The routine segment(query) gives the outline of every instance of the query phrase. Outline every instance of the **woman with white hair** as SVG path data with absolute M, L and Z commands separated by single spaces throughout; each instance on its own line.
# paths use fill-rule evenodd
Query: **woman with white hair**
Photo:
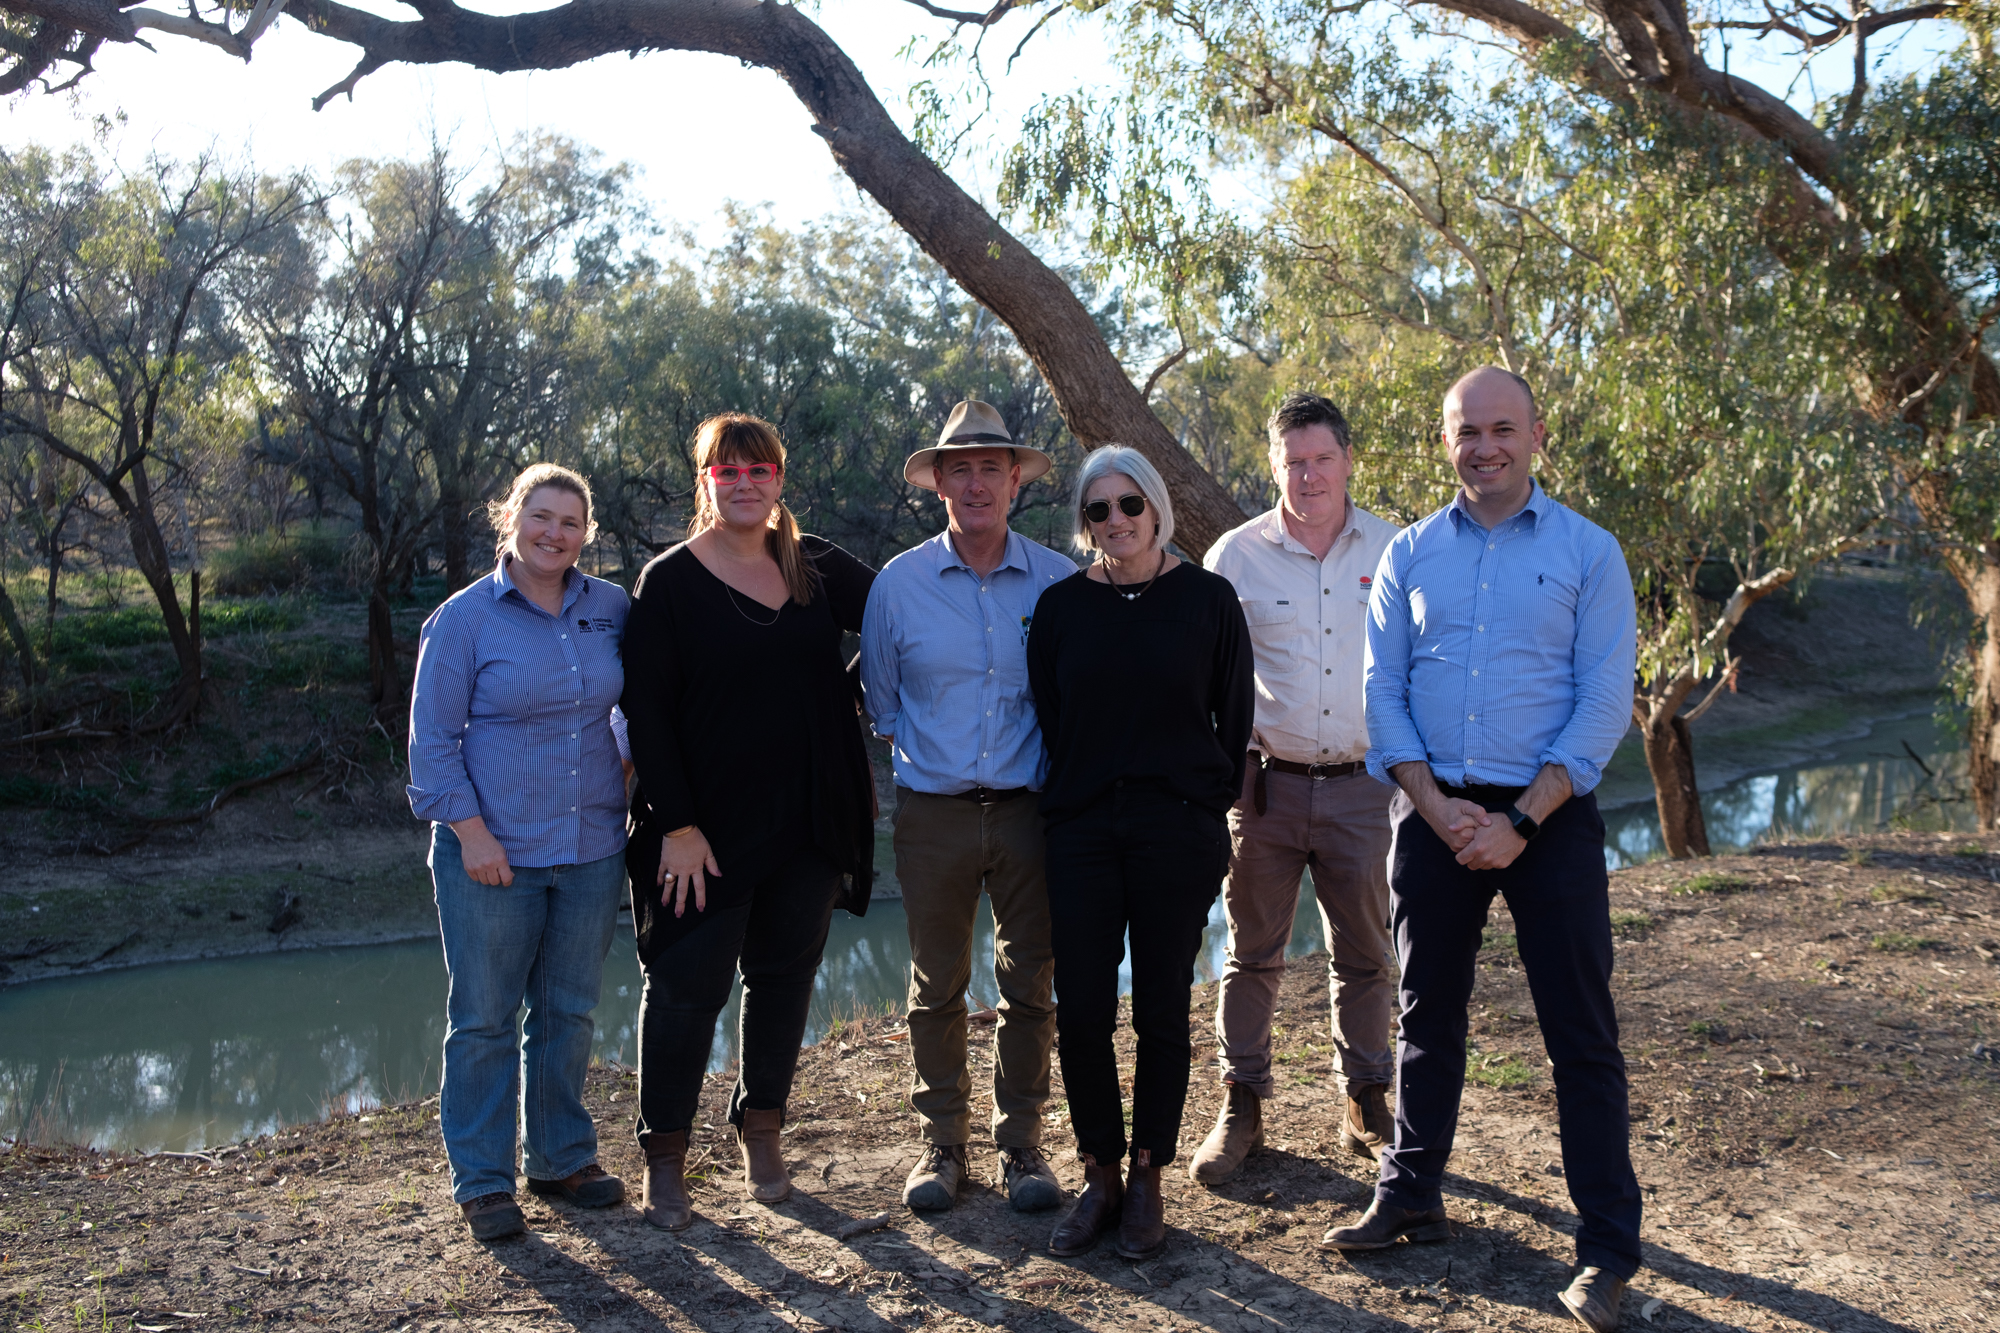
M 1115 1224 L 1118 1254 L 1136 1260 L 1151 1258 L 1165 1243 L 1161 1172 L 1175 1157 L 1192 1058 L 1188 1027 L 1194 960 L 1228 860 L 1226 814 L 1241 789 L 1254 709 L 1253 663 L 1247 624 L 1228 581 L 1170 553 L 1173 511 L 1159 472 L 1135 449 L 1107 444 L 1086 457 L 1075 491 L 1075 544 L 1098 557 L 1088 569 L 1049 588 L 1037 604 L 1028 642 L 1028 670 L 1050 765 L 1043 793 L 1060 1057 L 1086 1188 L 1051 1236 L 1051 1254 L 1081 1255 Z M 1114 1047 L 1120 968 L 1130 936 L 1136 1057 L 1128 1142 Z

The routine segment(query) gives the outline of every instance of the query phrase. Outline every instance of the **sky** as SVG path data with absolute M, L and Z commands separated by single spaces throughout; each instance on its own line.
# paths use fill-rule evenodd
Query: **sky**
M 523 131 L 555 131 L 641 169 L 638 188 L 661 220 L 713 234 L 724 200 L 769 205 L 773 221 L 794 227 L 854 208 L 859 197 L 810 127 L 809 115 L 776 74 L 722 56 L 677 52 L 611 56 L 561 71 L 494 75 L 456 65 L 384 67 L 315 114 L 310 99 L 346 76 L 356 60 L 355 48 L 317 36 L 287 17 L 258 42 L 249 64 L 214 47 L 156 32 L 145 34 L 160 50 L 106 43 L 75 94 L 17 96 L 3 111 L 5 143 L 59 145 L 90 140 L 102 118 L 124 117 L 107 142 L 120 161 L 135 166 L 150 150 L 181 158 L 211 148 L 272 172 L 301 167 L 323 172 L 350 158 L 414 156 L 426 152 L 434 130 L 461 155 L 499 155 Z M 906 131 L 911 120 L 901 93 L 924 75 L 916 61 L 898 54 L 913 36 L 942 37 L 951 26 L 900 0 L 826 0 L 807 11 L 841 44 Z M 1029 24 L 1012 16 L 999 30 L 1002 60 L 991 63 L 998 112 L 990 123 L 1011 128 L 1040 96 L 1113 77 L 1097 29 L 1058 19 L 1037 35 L 1008 77 L 1001 66 Z M 986 143 L 977 133 L 951 174 L 983 199 L 977 150 Z M 396 5 L 364 2 L 364 7 L 397 17 L 413 16 Z M 488 13 L 544 6 L 476 4 Z

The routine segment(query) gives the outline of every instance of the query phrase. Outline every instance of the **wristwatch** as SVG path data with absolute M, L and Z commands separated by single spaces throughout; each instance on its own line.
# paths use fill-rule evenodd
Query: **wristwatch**
M 1505 813 L 1517 835 L 1525 841 L 1532 841 L 1541 829 L 1538 822 L 1520 810 L 1517 805 L 1510 804 Z

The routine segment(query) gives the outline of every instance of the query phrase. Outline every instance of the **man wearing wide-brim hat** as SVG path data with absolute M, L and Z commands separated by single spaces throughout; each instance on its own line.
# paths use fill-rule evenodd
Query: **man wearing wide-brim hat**
M 917 451 L 905 463 L 905 480 L 941 495 L 947 530 L 888 562 L 872 586 L 862 629 L 861 674 L 873 730 L 891 743 L 897 792 L 894 844 L 912 954 L 908 1009 L 913 1076 L 911 1098 L 925 1146 L 905 1185 L 904 1202 L 918 1209 L 950 1208 L 965 1177 L 971 1129 L 966 1000 L 979 895 L 989 895 L 994 917 L 994 961 L 999 993 L 991 1125 L 1001 1180 L 1015 1209 L 1053 1208 L 1065 1196 L 1039 1149 L 1054 1033 L 1050 924 L 1043 870 L 1043 830 L 1037 796 L 1044 780 L 1044 751 L 1027 679 L 1025 647 L 1036 603 L 1045 588 L 1077 572 L 1072 560 L 1008 529 L 1008 514 L 1020 487 L 1051 470 L 1047 453 L 1015 442 L 995 408 L 975 399 L 955 406 L 935 446 Z

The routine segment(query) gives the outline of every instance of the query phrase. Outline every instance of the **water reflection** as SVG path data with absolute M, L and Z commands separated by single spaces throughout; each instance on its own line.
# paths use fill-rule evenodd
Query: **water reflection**
M 444 1030 L 445 974 L 435 941 L 152 966 L 0 990 L 0 1134 L 141 1150 L 187 1150 L 232 1141 L 340 1111 L 429 1096 L 436 1091 Z M 809 1017 L 808 1042 L 860 1011 L 901 1010 L 909 956 L 902 903 L 879 900 L 861 920 L 837 912 Z M 621 932 L 606 966 L 595 1050 L 599 1057 L 635 1063 L 641 982 L 629 932 Z M 981 902 L 970 996 L 982 1006 L 996 1004 L 991 911 Z M 722 1069 L 734 1061 L 740 984 L 720 1022 L 710 1068 Z M 1218 903 L 1197 966 L 1200 981 L 1214 979 L 1222 964 L 1225 932 Z M 1320 946 L 1318 914 L 1305 893 L 1291 951 L 1296 955 Z
M 1813 837 L 1900 827 L 1933 831 L 1973 831 L 1977 820 L 1967 792 L 1967 756 L 1956 738 L 1925 716 L 1881 721 L 1866 736 L 1832 745 L 1828 757 L 1771 773 L 1748 776 L 1703 795 L 1703 809 L 1712 851 L 1738 850 L 1781 836 Z M 1608 862 L 1614 869 L 1665 854 L 1654 805 L 1649 801 L 1605 812 Z

